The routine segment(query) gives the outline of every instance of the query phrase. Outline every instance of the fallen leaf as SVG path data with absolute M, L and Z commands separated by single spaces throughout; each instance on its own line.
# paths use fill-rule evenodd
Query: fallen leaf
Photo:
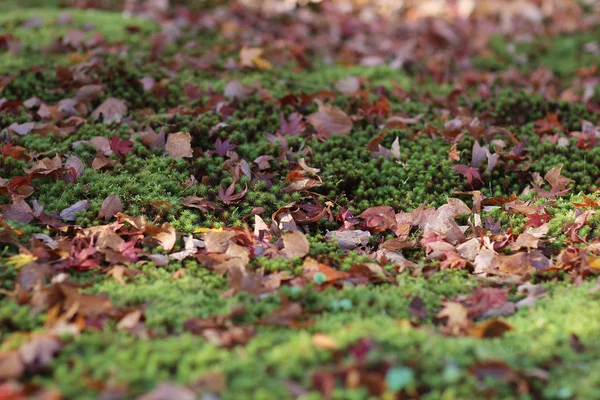
M 263 48 L 251 48 L 243 47 L 240 51 L 240 58 L 242 67 L 255 67 L 259 69 L 269 70 L 273 69 L 272 64 L 267 60 L 261 57 L 264 52 Z
M 338 134 L 345 135 L 349 134 L 352 129 L 353 125 L 352 121 L 345 112 L 336 107 L 323 103 L 320 99 L 315 99 L 319 108 L 317 112 L 312 114 L 307 117 L 307 121 L 319 131 L 323 132 L 327 137 L 333 134 Z
M 312 340 L 313 346 L 319 349 L 326 350 L 337 350 L 338 346 L 337 342 L 330 336 L 326 334 L 317 333 L 312 336 Z
M 25 254 L 22 253 L 8 257 L 5 263 L 6 266 L 12 266 L 17 269 L 18 269 L 28 264 L 36 261 L 37 259 L 38 258 L 31 254 Z
M 164 382 L 159 384 L 156 388 L 149 392 L 141 396 L 136 400 L 197 400 L 197 396 L 191 389 L 172 383 L 168 382 Z
M 123 117 L 127 112 L 127 107 L 123 101 L 115 98 L 111 97 L 104 101 L 101 105 L 92 112 L 91 116 L 94 121 L 99 120 L 102 115 L 104 124 L 110 124 L 114 122 L 119 123 L 122 121 Z
M 186 132 L 177 132 L 179 133 L 174 133 L 168 136 L 165 146 L 165 151 L 172 157 L 176 160 L 182 158 L 190 158 L 194 155 L 191 146 L 191 135 Z
M 224 90 L 224 96 L 229 100 L 241 100 L 251 94 L 253 90 L 251 88 L 244 85 L 238 80 L 233 80 L 228 82 Z
M 446 302 L 443 309 L 435 315 L 438 318 L 446 318 L 446 325 L 444 330 L 451 335 L 458 335 L 466 330 L 470 326 L 470 322 L 468 318 L 468 310 L 461 304 L 457 302 Z
M 90 202 L 87 200 L 82 200 L 65 209 L 60 212 L 60 218 L 66 221 L 75 221 L 77 217 L 76 218 L 76 213 L 90 209 Z
M 106 220 L 109 220 L 116 214 L 123 211 L 123 207 L 120 199 L 118 195 L 114 194 L 104 199 L 99 212 L 98 218 L 102 218 Z
M 496 338 L 501 337 L 507 332 L 513 329 L 513 327 L 507 323 L 497 319 L 492 319 L 479 324 L 474 326 L 469 329 L 469 335 L 473 337 L 480 338 Z
M 283 248 L 281 254 L 287 258 L 304 257 L 309 251 L 309 244 L 308 240 L 305 235 L 298 231 L 288 231 L 282 234 Z
M 336 241 L 342 249 L 346 250 L 350 250 L 367 244 L 371 236 L 370 232 L 366 231 L 358 230 L 346 230 L 344 231 L 331 231 L 326 234 L 326 239 L 331 241 L 332 240 Z

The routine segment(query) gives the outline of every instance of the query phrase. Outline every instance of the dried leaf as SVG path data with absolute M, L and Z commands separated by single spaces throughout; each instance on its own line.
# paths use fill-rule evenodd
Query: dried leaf
M 168 136 L 165 146 L 165 151 L 172 157 L 176 160 L 182 158 L 190 158 L 194 155 L 191 146 L 191 135 L 186 132 L 178 132 Z
M 106 220 L 109 220 L 116 214 L 123 211 L 123 207 L 120 199 L 118 195 L 114 194 L 104 199 L 99 212 L 98 218 L 102 218 Z
M 349 134 L 353 126 L 352 121 L 345 112 L 336 107 L 323 103 L 320 99 L 315 99 L 319 107 L 318 112 L 312 114 L 307 117 L 307 121 L 319 131 L 324 133 L 327 137 L 333 134 L 340 134 L 345 135 Z
M 312 336 L 312 340 L 313 346 L 319 349 L 326 350 L 337 350 L 338 346 L 337 342 L 330 336 L 326 334 L 321 334 L 317 333 Z
M 461 304 L 457 302 L 446 302 L 443 309 L 437 313 L 436 318 L 447 318 L 446 325 L 446 332 L 453 335 L 457 335 L 461 333 L 469 327 L 470 323 L 468 316 L 468 310 Z
M 111 97 L 104 101 L 101 105 L 92 112 L 91 116 L 94 121 L 99 120 L 102 115 L 104 124 L 119 123 L 122 121 L 123 117 L 127 112 L 127 107 L 123 101 L 115 98 Z
M 90 202 L 87 200 L 82 200 L 65 209 L 60 212 L 60 218 L 66 221 L 76 221 L 76 213 L 90 209 Z
M 287 258 L 300 257 L 304 257 L 309 251 L 309 243 L 305 235 L 298 231 L 287 231 L 282 235 L 283 243 L 283 249 L 280 253 Z

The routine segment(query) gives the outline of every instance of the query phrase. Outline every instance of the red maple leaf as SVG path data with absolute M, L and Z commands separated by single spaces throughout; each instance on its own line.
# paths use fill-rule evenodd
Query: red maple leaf
M 133 142 L 129 140 L 121 140 L 116 134 L 110 142 L 110 148 L 114 153 L 120 157 L 129 152 L 133 150 Z
M 546 118 L 535 121 L 534 124 L 536 134 L 541 135 L 554 133 L 556 129 L 563 131 L 564 129 L 562 125 L 558 119 L 558 113 L 547 113 Z
M 527 214 L 525 215 L 529 218 L 524 226 L 526 228 L 530 227 L 537 228 L 544 224 L 552 219 L 553 218 L 549 215 L 545 214 Z
M 451 166 L 459 174 L 464 175 L 467 179 L 468 184 L 473 188 L 473 183 L 474 179 L 478 180 L 482 184 L 484 183 L 478 170 L 479 169 L 462 164 Z

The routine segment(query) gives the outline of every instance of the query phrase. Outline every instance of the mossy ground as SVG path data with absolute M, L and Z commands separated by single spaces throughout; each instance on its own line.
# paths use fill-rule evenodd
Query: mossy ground
M 313 346 L 312 335 L 322 332 L 335 340 L 339 349 L 349 349 L 367 339 L 372 345 L 365 362 L 373 371 L 384 365 L 413 371 L 403 393 L 425 399 L 492 398 L 505 399 L 600 399 L 600 321 L 600 293 L 591 294 L 595 276 L 574 284 L 568 275 L 539 279 L 548 292 L 534 304 L 502 319 L 514 328 L 499 338 L 451 337 L 441 334 L 437 314 L 445 302 L 495 284 L 462 271 L 406 271 L 395 277 L 395 284 L 370 285 L 322 290 L 316 281 L 303 288 L 282 286 L 277 293 L 257 296 L 242 292 L 223 298 L 228 282 L 196 261 L 185 260 L 160 267 L 149 264 L 131 265 L 143 271 L 124 285 L 97 272 L 69 272 L 71 279 L 90 284 L 85 293 L 107 293 L 116 307 L 142 307 L 151 337 L 140 337 L 121 331 L 113 324 L 65 340 L 66 345 L 47 370 L 23 376 L 22 381 L 59 389 L 65 398 L 98 398 L 100 388 L 122 391 L 127 399 L 139 395 L 168 380 L 189 386 L 217 373 L 227 383 L 217 390 L 221 399 L 292 399 L 292 385 L 303 387 L 302 400 L 322 398 L 312 380 L 313 374 L 355 364 L 351 355 Z M 390 130 L 380 145 L 389 149 L 398 136 L 400 159 L 376 157 L 366 148 L 382 121 L 366 118 L 356 121 L 350 136 L 334 136 L 325 142 L 314 136 L 287 137 L 290 149 L 311 148 L 304 156 L 311 168 L 319 168 L 324 184 L 311 193 L 281 193 L 285 181 L 276 179 L 272 186 L 243 178 L 236 183 L 236 193 L 249 187 L 243 202 L 210 213 L 184 207 L 180 200 L 191 195 L 216 201 L 219 185 L 226 187 L 234 181 L 223 164 L 227 158 L 216 155 L 175 160 L 136 141 L 132 150 L 110 170 L 86 169 L 74 185 L 45 176 L 32 179 L 36 199 L 47 213 L 57 213 L 80 200 L 90 200 L 90 210 L 80 212 L 75 223 L 85 227 L 104 224 L 96 218 L 105 197 L 116 194 L 123 200 L 123 213 L 144 216 L 156 223 L 169 223 L 180 233 L 190 234 L 199 228 L 246 226 L 245 216 L 263 206 L 265 219 L 286 204 L 314 199 L 359 213 L 373 206 L 387 205 L 408 212 L 424 204 L 437 208 L 470 187 L 453 169 L 447 153 L 451 146 L 444 138 L 415 134 L 428 125 L 441 126 L 440 109 L 431 98 L 448 96 L 451 83 L 417 82 L 418 73 L 405 68 L 328 65 L 316 62 L 312 69 L 300 69 L 294 64 L 270 70 L 228 71 L 226 59 L 238 53 L 214 32 L 187 32 L 164 50 L 163 57 L 168 61 L 181 51 L 193 57 L 218 48 L 220 53 L 214 69 L 184 68 L 174 76 L 147 57 L 150 47 L 145 38 L 160 31 L 159 24 L 109 11 L 68 10 L 72 20 L 62 27 L 55 24 L 63 9 L 13 9 L 0 14 L 0 35 L 8 33 L 19 39 L 23 48 L 16 54 L 0 49 L 0 76 L 21 72 L 0 94 L 10 101 L 35 97 L 51 104 L 73 95 L 77 88 L 59 85 L 55 65 L 72 67 L 91 54 L 77 48 L 68 54 L 40 54 L 40 49 L 74 29 L 91 24 L 86 39 L 99 32 L 114 51 L 99 52 L 96 76 L 106 89 L 98 104 L 110 96 L 125 100 L 132 112 L 128 124 L 111 125 L 90 121 L 68 136 L 29 134 L 12 140 L 32 153 L 74 154 L 88 167 L 96 155 L 94 147 L 74 143 L 98 136 L 127 138 L 145 122 L 157 130 L 192 133 L 192 148 L 214 151 L 216 138 L 231 139 L 241 159 L 251 161 L 264 154 L 274 157 L 269 171 L 284 178 L 291 162 L 277 158 L 281 149 L 265 137 L 279 130 L 280 116 L 295 110 L 255 94 L 235 102 L 235 110 L 222 128 L 210 132 L 222 120 L 213 112 L 194 115 L 173 115 L 169 112 L 180 104 L 198 108 L 204 100 L 190 100 L 182 90 L 186 83 L 221 93 L 232 79 L 267 90 L 273 97 L 335 89 L 335 83 L 348 76 L 361 76 L 370 92 L 365 102 L 376 102 L 375 88 L 385 91 L 392 113 L 423 116 L 412 128 Z M 583 193 L 597 201 L 600 147 L 580 148 L 572 137 L 568 148 L 541 141 L 533 123 L 557 112 L 567 131 L 580 130 L 582 119 L 598 124 L 598 114 L 577 103 L 549 99 L 516 86 L 503 89 L 498 88 L 490 98 L 479 97 L 474 89 L 466 89 L 461 103 L 511 131 L 515 144 L 526 139 L 527 163 L 500 160 L 495 169 L 482 175 L 486 184 L 479 189 L 486 197 L 520 195 L 530 184 L 531 172 L 544 173 L 562 163 L 562 174 L 573 181 L 570 193 L 547 208 L 554 256 L 569 239 L 562 228 L 577 217 L 574 203 L 583 202 Z M 549 67 L 564 83 L 575 81 L 578 68 L 600 66 L 599 54 L 582 51 L 585 45 L 598 39 L 598 29 L 515 44 L 497 34 L 490 39 L 488 55 L 475 58 L 474 67 L 489 71 L 505 71 L 513 64 L 527 74 L 539 67 Z M 186 319 L 224 315 L 237 306 L 247 307 L 236 323 L 250 326 L 279 308 L 284 298 L 300 304 L 310 314 L 313 324 L 304 329 L 256 325 L 256 335 L 247 345 L 225 349 L 183 330 Z M 0 294 L 0 343 L 8 349 L 23 331 L 43 331 L 45 316 Z M 335 222 L 323 221 L 308 228 L 312 255 L 343 271 L 367 258 L 324 241 L 324 233 L 339 228 Z M 472 373 L 478 364 L 489 362 L 506 363 L 532 386 L 522 392 L 515 381 L 490 375 L 480 379 Z M 248 268 L 301 274 L 302 261 L 256 257 Z M 527 217 L 492 208 L 481 214 L 500 222 L 501 229 L 522 232 Z M 31 162 L 0 155 L 3 179 L 21 176 Z M 331 399 L 369 399 L 366 386 L 351 389 L 338 381 Z M 170 95 L 160 98 L 146 92 L 138 80 L 148 75 L 163 81 Z M 51 233 L 45 226 L 6 221 L 9 226 L 22 232 L 21 243 L 27 242 L 34 233 Z M 1 293 L 12 289 L 17 273 L 13 266 L 0 266 Z M 0 113 L 0 130 L 30 118 L 24 113 Z M 336 96 L 332 104 L 348 111 L 362 108 L 359 99 Z M 416 319 L 409 310 L 415 296 L 423 300 L 428 316 Z M 585 228 L 588 241 L 600 237 L 600 219 L 593 217 Z M 473 139 L 466 139 L 457 146 L 462 161 L 471 160 Z M 406 251 L 410 259 L 434 269 L 422 249 Z M 22 28 L 22 24 L 36 15 L 42 19 L 42 27 Z M 7 244 L 0 252 L 3 261 L 19 249 Z M 184 186 L 190 175 L 207 178 L 195 186 Z M 407 99 L 393 89 L 398 85 L 414 95 Z M 317 110 L 313 102 L 302 107 L 305 115 Z M 187 274 L 176 281 L 171 275 L 183 267 Z M 513 286 L 508 286 L 513 301 L 522 297 Z M 574 336 L 582 343 L 583 351 L 571 345 Z M 9 194 L 0 194 L 0 204 L 10 203 Z M 151 107 L 153 116 L 134 111 Z M 207 393 L 216 390 L 209 386 L 198 390 Z M 199 47 L 183 45 L 193 39 Z

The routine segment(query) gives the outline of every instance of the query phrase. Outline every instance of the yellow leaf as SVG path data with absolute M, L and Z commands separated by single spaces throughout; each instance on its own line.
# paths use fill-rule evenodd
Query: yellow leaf
M 600 257 L 589 257 L 588 256 L 587 261 L 590 267 L 596 269 L 600 269 Z
M 38 259 L 34 256 L 29 254 L 19 254 L 9 257 L 8 258 L 6 264 L 7 265 L 11 265 L 18 269 L 25 265 L 35 261 Z
M 257 57 L 253 59 L 254 66 L 255 65 L 258 69 L 265 70 L 272 70 L 273 66 L 270 61 L 267 60 L 261 57 Z
M 327 350 L 337 350 L 338 346 L 337 342 L 330 336 L 325 334 L 317 333 L 312 336 L 312 342 L 315 347 L 320 349 Z
M 194 233 L 200 233 L 217 232 L 222 232 L 223 230 L 223 228 L 196 228 L 198 229 L 194 230 Z

